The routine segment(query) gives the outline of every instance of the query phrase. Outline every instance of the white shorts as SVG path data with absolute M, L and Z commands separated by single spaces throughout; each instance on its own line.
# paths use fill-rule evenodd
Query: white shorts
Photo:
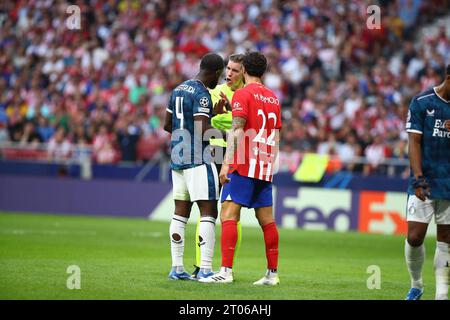
M 219 200 L 219 182 L 217 170 L 215 164 L 204 164 L 193 168 L 181 170 L 172 170 L 173 196 L 173 200 L 182 200 L 194 202 L 200 200 Z
M 434 214 L 435 219 L 435 223 L 442 225 L 450 224 L 450 200 L 445 200 L 437 199 L 433 200 L 427 199 L 423 202 L 414 195 L 410 195 L 408 198 L 407 209 L 407 221 L 413 221 L 418 222 L 425 223 L 429 224 Z

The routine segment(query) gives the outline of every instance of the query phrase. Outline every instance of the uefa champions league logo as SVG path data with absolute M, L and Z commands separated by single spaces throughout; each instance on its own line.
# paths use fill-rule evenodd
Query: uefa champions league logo
M 209 101 L 206 97 L 202 97 L 199 101 L 200 106 L 201 106 L 205 108 L 207 108 L 209 105 Z

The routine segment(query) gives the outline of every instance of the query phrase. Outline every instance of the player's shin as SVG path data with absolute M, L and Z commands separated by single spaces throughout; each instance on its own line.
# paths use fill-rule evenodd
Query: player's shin
M 197 222 L 196 229 L 195 241 L 196 255 L 196 262 L 195 266 L 198 267 L 200 266 L 201 260 L 199 237 L 200 223 L 201 217 L 200 217 Z
M 450 247 L 448 243 L 438 241 L 436 244 L 436 248 L 434 260 L 434 264 L 436 281 L 436 291 L 435 300 L 448 300 L 449 279 L 450 275 Z
M 266 250 L 267 264 L 267 269 L 272 272 L 276 272 L 278 265 L 278 250 L 279 236 L 276 224 L 274 221 L 263 226 L 262 225 L 262 229 L 264 234 L 264 238 Z
M 422 270 L 425 258 L 425 248 L 423 244 L 417 247 L 413 247 L 409 244 L 407 240 L 405 240 L 405 258 L 408 270 L 410 274 L 411 280 L 411 288 L 423 289 Z
M 237 230 L 237 221 L 233 220 L 227 220 L 222 222 L 221 251 L 222 249 L 222 267 L 232 268 L 234 255 L 237 241 L 238 237 Z
M 214 252 L 215 240 L 215 226 L 216 218 L 209 216 L 203 216 L 200 218 L 199 235 L 198 239 L 200 248 L 200 268 L 203 273 L 208 273 L 212 271 L 212 264 Z
M 185 227 L 188 220 L 188 218 L 177 215 L 174 215 L 171 221 L 169 230 L 171 243 L 172 267 L 178 273 L 184 272 L 184 265 L 183 263 L 184 249 Z
M 242 239 L 242 226 L 240 221 L 238 221 L 237 224 L 237 241 L 234 256 L 234 261 L 235 261 L 237 257 L 239 252 Z

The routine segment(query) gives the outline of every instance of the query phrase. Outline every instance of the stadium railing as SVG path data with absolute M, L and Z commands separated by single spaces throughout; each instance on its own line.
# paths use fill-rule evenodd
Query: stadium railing
M 374 161 L 362 156 L 355 156 L 343 159 L 336 155 L 328 155 L 328 162 L 326 172 L 330 174 L 341 171 L 351 172 L 355 174 L 368 175 L 378 175 L 390 177 L 394 177 L 396 176 L 405 178 L 409 173 L 409 160 L 406 158 L 383 158 L 378 161 Z M 280 160 L 278 173 L 289 172 L 294 173 L 299 167 L 303 160 L 303 158 L 306 153 L 296 152 L 295 156 L 290 156 L 290 154 L 282 151 L 279 158 Z
M 92 179 L 92 167 L 95 162 L 93 159 L 93 151 L 91 146 L 87 146 L 71 145 L 69 150 L 49 150 L 49 144 L 44 143 L 38 144 L 24 144 L 9 142 L 0 143 L 0 160 L 10 160 L 18 162 L 67 165 L 80 165 L 80 177 L 83 179 Z M 356 156 L 349 159 L 341 159 L 335 155 L 330 155 L 327 173 L 332 173 L 340 171 L 346 171 L 365 175 L 362 168 L 367 165 L 370 169 L 369 174 L 377 174 L 383 176 L 392 177 L 397 176 L 406 178 L 409 167 L 409 160 L 405 158 L 386 158 L 376 163 L 370 161 L 365 157 Z M 151 160 L 145 163 L 141 163 L 142 167 L 138 171 L 134 178 L 135 181 L 142 181 L 149 171 L 155 167 L 159 167 L 159 180 L 164 182 L 168 181 L 170 168 L 169 158 L 161 152 L 157 152 Z M 279 168 L 280 173 L 292 172 L 297 169 L 301 162 L 304 154 L 300 153 L 295 161 L 290 160 L 286 162 L 281 161 Z M 130 164 L 122 162 L 118 165 Z
M 5 160 L 12 160 L 20 162 L 30 162 L 46 164 L 56 164 L 64 166 L 76 165 L 80 165 L 80 177 L 83 179 L 88 180 L 92 178 L 92 147 L 86 146 L 70 145 L 70 147 L 63 150 L 57 148 L 53 149 L 49 149 L 49 144 L 47 143 L 21 144 L 16 142 L 4 142 L 0 144 L 0 159 Z

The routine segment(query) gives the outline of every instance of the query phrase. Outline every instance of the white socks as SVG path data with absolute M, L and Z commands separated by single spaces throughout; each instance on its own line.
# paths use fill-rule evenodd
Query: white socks
M 408 269 L 411 279 L 411 287 L 423 290 L 422 269 L 425 258 L 425 248 L 423 244 L 418 247 L 413 247 L 409 244 L 407 240 L 405 240 L 405 258 Z
M 198 239 L 200 246 L 200 256 L 201 258 L 200 263 L 200 267 L 204 272 L 208 272 L 212 270 L 212 264 L 214 252 L 215 242 L 215 226 L 216 218 L 209 216 L 203 216 L 200 218 L 199 233 L 199 239 Z
M 450 275 L 450 266 L 449 268 L 450 260 L 450 251 L 449 244 L 444 242 L 437 242 L 434 260 L 434 264 L 436 281 L 436 293 L 435 300 L 448 300 L 449 279 Z
M 279 274 L 277 272 L 272 270 L 273 269 L 267 269 L 266 274 L 266 276 L 270 278 L 271 277 L 275 277 Z
M 434 265 L 436 281 L 436 291 L 435 300 L 448 300 L 448 295 L 450 272 L 450 247 L 448 243 L 438 241 L 436 244 L 436 248 L 434 260 Z M 425 249 L 423 244 L 418 247 L 411 247 L 407 241 L 405 241 L 405 258 L 411 278 L 411 287 L 423 289 L 422 273 L 422 269 L 425 258 Z
M 184 271 L 184 262 L 183 264 L 184 248 L 185 228 L 188 218 L 180 216 L 174 214 L 171 222 L 169 231 L 171 244 L 172 267 L 176 267 L 177 274 Z
M 199 238 L 201 259 L 200 268 L 204 271 L 208 272 L 212 271 L 212 264 L 214 252 L 215 240 L 215 218 L 208 216 L 204 216 L 200 218 L 199 234 Z M 188 218 L 187 218 L 174 214 L 171 222 L 169 231 L 170 235 L 172 260 L 172 267 L 176 267 L 177 274 L 178 273 L 184 272 L 184 265 L 183 261 L 185 237 L 185 229 Z

